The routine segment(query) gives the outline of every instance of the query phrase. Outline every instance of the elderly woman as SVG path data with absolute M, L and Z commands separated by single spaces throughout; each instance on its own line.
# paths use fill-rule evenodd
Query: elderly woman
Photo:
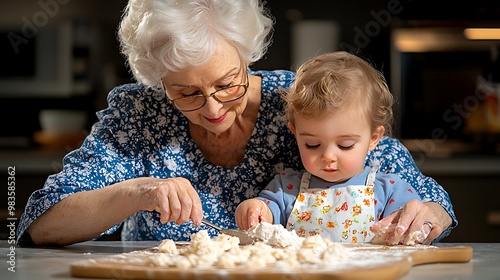
M 210 0 L 188 1 L 164 0 L 130 0 L 119 29 L 121 48 L 138 83 L 122 85 L 113 89 L 108 96 L 108 107 L 97 114 L 99 119 L 80 148 L 65 155 L 63 171 L 49 177 L 43 187 L 32 193 L 18 227 L 18 243 L 64 245 L 98 238 L 104 234 L 111 234 L 122 225 L 121 240 L 189 240 L 191 234 L 201 229 L 200 224 L 203 217 L 222 227 L 236 228 L 234 213 L 239 203 L 258 194 L 276 173 L 286 168 L 301 169 L 300 157 L 293 135 L 288 129 L 283 105 L 279 93 L 279 88 L 290 88 L 296 75 L 289 71 L 255 71 L 250 66 L 267 52 L 274 20 L 259 0 Z M 446 236 L 457 224 L 448 194 L 432 179 L 421 174 L 405 147 L 397 139 L 383 138 L 375 149 L 366 157 L 366 165 L 376 161 L 382 171 L 395 173 L 414 187 L 425 202 L 411 203 L 378 223 L 378 231 L 393 223 L 398 225 L 396 234 L 401 236 L 421 228 L 425 222 L 433 224 L 428 240 L 438 240 Z M 212 235 L 218 234 L 210 229 Z

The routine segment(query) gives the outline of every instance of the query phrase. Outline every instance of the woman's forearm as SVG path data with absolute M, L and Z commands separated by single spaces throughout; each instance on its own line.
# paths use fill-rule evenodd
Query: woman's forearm
M 56 204 L 35 220 L 27 230 L 35 244 L 40 245 L 66 245 L 78 242 L 86 241 L 94 238 L 139 210 L 138 205 L 135 201 L 133 192 L 127 190 L 135 189 L 129 187 L 135 183 L 131 180 L 122 182 L 111 186 L 95 190 L 75 193 L 67 197 Z

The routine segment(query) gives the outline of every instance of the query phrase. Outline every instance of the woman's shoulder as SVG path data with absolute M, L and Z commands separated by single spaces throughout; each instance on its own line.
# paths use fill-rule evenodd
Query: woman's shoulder
M 396 138 L 391 137 L 387 136 L 383 136 L 376 147 L 376 150 L 395 149 L 405 149 L 401 142 Z
M 287 70 L 257 70 L 255 71 L 250 71 L 249 74 L 259 76 L 262 78 L 262 92 L 269 91 L 273 91 L 279 88 L 289 89 L 295 80 L 295 73 L 291 71 Z
M 161 100 L 165 98 L 165 95 L 160 91 L 147 87 L 142 84 L 138 83 L 128 83 L 126 84 L 118 85 L 111 90 L 108 95 L 107 98 L 108 103 L 135 101 L 147 99 Z
M 107 100 L 108 107 L 99 113 L 105 113 L 115 112 L 116 115 L 119 111 L 121 115 L 131 115 L 138 114 L 142 116 L 160 114 L 160 111 L 167 109 L 168 105 L 165 95 L 162 90 L 157 90 L 153 88 L 147 87 L 139 83 L 131 83 L 127 84 L 123 84 L 115 87 L 108 93 Z
M 365 164 L 368 165 L 379 165 L 382 172 L 387 173 L 395 173 L 406 181 L 412 182 L 422 175 L 418 168 L 414 159 L 409 151 L 398 139 L 389 137 L 383 137 L 374 150 L 369 152 Z
M 107 127 L 122 131 L 126 130 L 140 132 L 147 131 L 155 135 L 161 135 L 165 128 L 173 122 L 182 122 L 175 114 L 179 114 L 166 99 L 163 92 L 152 88 L 146 87 L 138 82 L 134 84 L 123 84 L 112 89 L 109 93 L 107 99 L 108 106 L 97 112 L 97 116 L 101 123 Z M 166 131 L 172 132 L 170 128 Z
M 262 99 L 261 106 L 261 113 L 263 113 L 269 117 L 274 118 L 275 116 L 284 117 L 284 104 L 282 100 L 280 92 L 284 89 L 289 89 L 293 83 L 295 79 L 295 73 L 285 70 L 275 70 L 271 71 L 263 70 L 257 71 L 250 71 L 249 74 L 261 77 L 261 95 Z
M 375 162 L 371 162 L 370 165 L 384 165 L 379 161 L 384 161 L 381 159 L 388 159 L 392 160 L 403 157 L 408 157 L 409 153 L 406 147 L 396 138 L 389 137 L 385 135 L 379 142 L 373 151 L 369 151 L 367 159 Z

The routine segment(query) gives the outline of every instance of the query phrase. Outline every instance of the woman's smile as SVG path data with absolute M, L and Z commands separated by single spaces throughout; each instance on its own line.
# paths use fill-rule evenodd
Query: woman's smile
M 227 115 L 227 112 L 221 116 L 217 118 L 209 118 L 205 117 L 205 119 L 211 123 L 218 123 L 223 122 Z

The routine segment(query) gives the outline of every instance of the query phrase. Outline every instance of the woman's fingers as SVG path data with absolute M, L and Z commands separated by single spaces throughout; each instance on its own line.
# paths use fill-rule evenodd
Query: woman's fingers
M 166 186 L 171 188 L 167 191 L 167 197 L 160 197 L 159 199 L 160 203 L 168 203 L 169 208 L 168 209 L 162 208 L 165 212 L 161 212 L 162 220 L 161 218 L 162 223 L 170 222 L 171 221 L 175 221 L 179 219 L 181 211 L 182 211 L 182 205 L 179 198 L 177 186 L 173 187 L 174 186 Z
M 176 222 L 176 224 L 181 224 L 186 222 L 191 218 L 193 222 L 197 221 L 199 226 L 201 222 L 202 215 L 201 202 L 197 193 L 192 187 L 187 187 L 181 186 L 177 193 L 176 197 L 179 202 L 180 207 L 179 209 L 175 209 L 176 211 L 174 216 L 171 216 L 171 220 Z M 195 219 L 192 219 L 193 215 Z
M 189 217 L 193 222 L 195 226 L 199 226 L 201 225 L 201 221 L 203 217 L 203 211 L 202 207 L 201 200 L 198 194 L 194 189 L 195 188 L 189 188 L 188 190 L 189 196 L 191 200 L 191 209 Z
M 413 200 L 409 202 L 402 208 L 396 228 L 395 236 L 404 244 L 408 243 L 411 231 L 412 232 L 420 231 L 423 221 L 420 221 L 422 214 L 421 210 L 422 203 L 416 200 Z
M 386 244 L 402 244 L 407 245 L 424 244 L 428 245 L 441 234 L 444 229 L 440 222 L 439 218 L 432 207 L 417 200 L 414 200 L 407 203 L 404 207 L 381 220 L 370 227 L 377 237 L 384 236 Z
M 401 216 L 397 225 L 407 229 L 404 234 L 403 241 L 402 243 L 406 245 L 423 244 L 429 244 L 442 233 L 443 229 L 438 217 L 430 207 L 424 203 L 415 200 L 409 202 L 402 210 Z
M 151 211 L 152 209 L 160 213 L 160 222 L 165 223 L 173 221 L 177 224 L 181 224 L 186 222 L 191 218 L 196 225 L 200 225 L 203 214 L 200 198 L 188 180 L 183 178 L 160 179 L 154 178 L 148 178 L 149 183 L 140 185 L 147 190 L 141 196 L 143 209 Z
M 387 229 L 391 224 L 397 223 L 399 216 L 401 212 L 399 211 L 395 211 L 388 216 L 384 218 L 376 223 L 373 224 L 370 228 L 370 230 L 376 234 L 383 230 Z

